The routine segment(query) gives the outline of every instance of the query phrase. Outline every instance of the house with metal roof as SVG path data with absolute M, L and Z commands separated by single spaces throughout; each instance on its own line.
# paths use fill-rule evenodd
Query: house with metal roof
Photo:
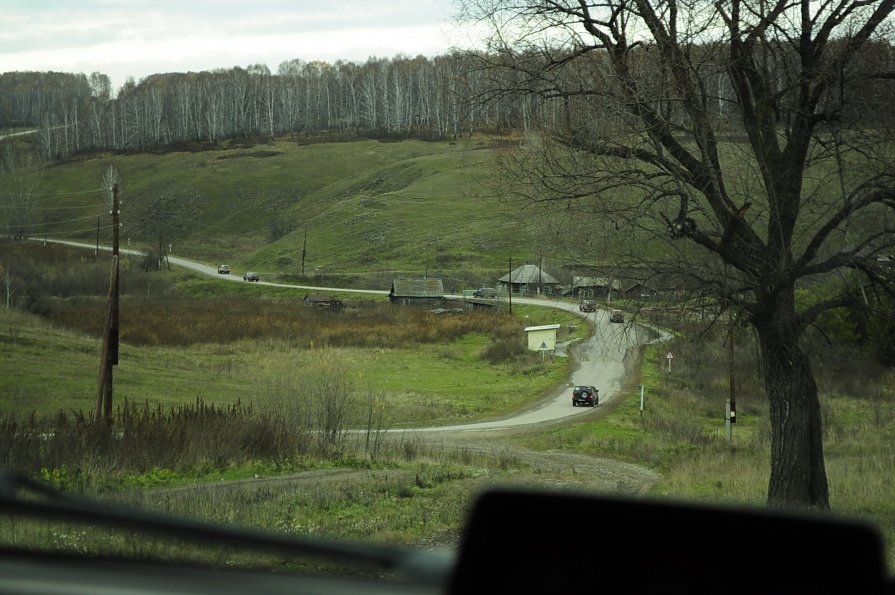
M 516 294 L 536 294 L 541 293 L 550 295 L 560 293 L 560 286 L 559 281 L 536 265 L 526 264 L 515 269 L 510 273 L 500 278 L 498 283 L 504 293 L 509 288 Z
M 594 277 L 574 276 L 570 290 L 570 294 L 574 297 L 583 299 L 587 298 L 610 301 L 619 297 L 621 293 L 622 289 L 621 283 L 617 280 L 606 277 Z
M 429 305 L 441 304 L 445 298 L 442 280 L 434 278 L 426 278 L 422 279 L 394 279 L 392 285 L 389 296 L 391 302 L 406 305 L 416 304 Z

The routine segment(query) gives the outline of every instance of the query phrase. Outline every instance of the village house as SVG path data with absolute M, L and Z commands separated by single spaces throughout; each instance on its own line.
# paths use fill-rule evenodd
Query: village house
M 500 278 L 498 282 L 502 292 L 506 292 L 508 288 L 515 294 L 523 295 L 528 294 L 540 294 L 551 295 L 560 293 L 560 286 L 559 281 L 536 265 L 526 264 L 515 269 L 510 273 Z
M 621 296 L 622 287 L 619 281 L 606 277 L 594 277 L 574 276 L 571 287 L 569 292 L 572 297 L 583 299 L 589 299 L 610 301 L 617 299 Z

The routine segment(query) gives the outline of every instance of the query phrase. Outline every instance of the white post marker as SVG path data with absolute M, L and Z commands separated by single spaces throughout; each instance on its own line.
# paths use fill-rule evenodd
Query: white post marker
M 668 367 L 668 371 L 670 374 L 671 370 L 672 360 L 674 358 L 673 354 L 669 351 L 666 356 L 667 363 Z
M 732 428 L 731 426 L 732 420 L 731 402 L 728 398 L 726 401 L 726 411 L 725 415 L 726 437 L 728 444 L 730 444 L 732 440 Z
M 642 416 L 644 408 L 644 386 L 640 384 L 640 415 Z

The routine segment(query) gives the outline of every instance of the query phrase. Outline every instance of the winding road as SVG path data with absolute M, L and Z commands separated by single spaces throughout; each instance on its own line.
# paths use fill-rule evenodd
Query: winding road
M 590 314 L 579 312 L 577 305 L 567 302 L 537 298 L 513 297 L 513 303 L 562 309 L 588 319 L 593 325 L 594 331 L 589 338 L 580 344 L 567 346 L 575 355 L 577 366 L 569 380 L 567 387 L 556 392 L 533 407 L 501 419 L 455 425 L 391 430 L 395 432 L 460 432 L 507 429 L 534 424 L 553 422 L 590 412 L 591 408 L 571 407 L 571 390 L 574 385 L 594 385 L 600 390 L 600 404 L 608 404 L 618 397 L 625 373 L 625 358 L 630 349 L 655 339 L 658 335 L 655 331 L 639 325 L 615 324 L 609 322 L 607 310 L 599 310 Z M 219 275 L 216 268 L 183 258 L 169 257 L 171 264 L 232 281 L 243 282 L 240 275 Z M 318 292 L 348 292 L 387 295 L 388 291 L 309 286 L 259 281 L 263 285 L 302 289 Z M 445 299 L 463 299 L 453 295 L 446 295 Z
M 567 302 L 537 298 L 513 297 L 513 303 L 562 309 L 588 319 L 593 325 L 593 332 L 586 340 L 576 344 L 559 346 L 558 352 L 568 350 L 573 352 L 577 365 L 566 386 L 558 390 L 530 408 L 500 419 L 446 426 L 390 430 L 394 432 L 418 432 L 435 433 L 503 430 L 558 421 L 592 412 L 592 408 L 571 406 L 571 390 L 574 385 L 593 385 L 599 389 L 600 406 L 611 403 L 619 397 L 625 373 L 626 354 L 633 348 L 661 337 L 657 331 L 640 325 L 610 323 L 605 309 L 590 314 L 579 312 L 577 305 Z M 169 263 L 229 282 L 245 283 L 240 274 L 218 274 L 217 267 L 178 257 L 168 256 Z M 342 292 L 387 295 L 389 291 L 310 286 L 262 281 L 257 284 L 321 292 Z M 55 242 L 72 246 L 95 249 L 91 244 L 55 240 Z M 135 250 L 121 249 L 121 254 L 141 254 Z M 453 295 L 446 295 L 445 299 L 463 299 Z M 111 250 L 101 246 L 101 250 Z
M 575 304 L 553 300 L 514 297 L 512 302 L 562 309 L 588 319 L 593 325 L 593 331 L 587 340 L 561 347 L 575 357 L 576 367 L 566 385 L 527 409 L 513 413 L 503 418 L 449 426 L 386 430 L 390 433 L 411 434 L 438 441 L 442 446 L 452 446 L 468 452 L 482 452 L 494 457 L 506 453 L 538 472 L 570 474 L 578 479 L 575 488 L 622 494 L 637 495 L 645 493 L 661 479 L 654 471 L 638 465 L 604 457 L 566 451 L 548 452 L 535 451 L 507 441 L 508 433 L 565 421 L 577 416 L 600 416 L 610 408 L 605 407 L 621 399 L 625 372 L 626 355 L 635 347 L 651 341 L 667 339 L 666 333 L 635 324 L 613 324 L 608 321 L 608 312 L 601 310 L 588 314 L 580 312 Z M 241 486 L 264 486 L 345 479 L 368 473 L 367 471 L 334 469 L 318 472 L 308 472 L 279 477 L 264 477 L 191 487 L 195 489 L 228 489 Z M 240 274 L 219 275 L 217 268 L 184 258 L 168 256 L 170 264 L 220 279 L 224 282 L 245 282 Z M 600 391 L 600 404 L 596 408 L 571 406 L 571 391 L 573 385 L 595 385 Z M 258 281 L 262 285 L 302 289 L 315 292 L 342 292 L 387 295 L 388 291 L 351 289 L 287 284 Z M 95 245 L 55 240 L 59 243 L 93 249 Z M 121 249 L 122 254 L 140 254 L 140 251 Z M 460 299 L 449 294 L 446 299 Z

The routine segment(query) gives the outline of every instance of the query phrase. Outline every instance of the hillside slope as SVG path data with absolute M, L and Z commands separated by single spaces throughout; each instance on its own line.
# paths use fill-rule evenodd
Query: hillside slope
M 543 223 L 525 221 L 521 212 L 497 198 L 494 188 L 493 154 L 496 144 L 490 139 L 432 142 L 415 141 L 383 142 L 372 140 L 309 144 L 280 139 L 257 144 L 242 142 L 224 148 L 174 151 L 158 154 L 105 155 L 79 159 L 49 167 L 42 175 L 40 208 L 31 213 L 31 220 L 44 219 L 34 230 L 61 239 L 93 241 L 99 229 L 100 242 L 109 242 L 107 198 L 101 188 L 104 173 L 111 163 L 121 173 L 122 243 L 156 252 L 160 245 L 174 254 L 271 273 L 301 274 L 303 259 L 305 275 L 410 274 L 443 274 L 493 281 L 495 273 L 505 271 L 508 260 L 535 262 L 540 251 L 550 255 L 549 236 Z

